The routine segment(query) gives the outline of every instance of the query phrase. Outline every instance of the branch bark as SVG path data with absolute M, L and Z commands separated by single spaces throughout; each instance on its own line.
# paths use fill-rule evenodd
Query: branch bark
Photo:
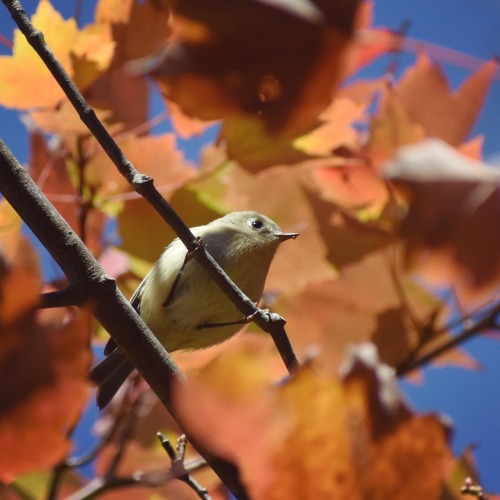
M 51 204 L 26 171 L 17 161 L 5 144 L 0 139 L 0 191 L 60 266 L 70 282 L 70 286 L 81 291 L 81 303 L 86 303 L 90 305 L 96 318 L 119 343 L 164 405 L 178 422 L 182 426 L 171 403 L 169 386 L 174 379 L 182 379 L 182 374 L 169 355 L 118 289 L 114 280 L 104 273 L 93 256 L 67 223 Z M 232 464 L 203 451 L 203 447 L 196 441 L 189 439 L 236 497 L 243 499 L 247 498 L 246 492 L 239 481 L 236 467 Z
M 179 216 L 156 189 L 152 178 L 140 173 L 126 157 L 86 101 L 47 45 L 41 32 L 35 29 L 18 0 L 2 0 L 21 31 L 52 74 L 78 113 L 81 119 L 91 132 L 120 172 L 137 192 L 145 198 L 172 228 L 189 251 L 193 251 L 194 257 L 226 295 L 246 317 L 252 317 L 254 322 L 262 329 L 270 334 L 289 372 L 295 371 L 299 364 L 284 328 L 286 321 L 277 314 L 270 315 L 267 311 L 259 308 L 247 297 L 243 294 L 195 237 Z
M 441 355 L 480 334 L 491 329 L 499 328 L 500 303 L 496 303 L 495 305 L 487 310 L 485 314 L 481 314 L 477 319 L 468 323 L 460 333 L 450 338 L 446 337 L 445 341 L 425 352 L 419 352 L 409 360 L 397 368 L 396 372 L 397 376 L 401 377 L 416 369 L 421 368 Z
M 118 290 L 113 279 L 106 275 L 82 242 L 50 203 L 4 144 L 0 142 L 0 189 L 6 198 L 61 267 L 69 281 L 68 291 L 58 295 L 46 296 L 42 302 L 46 306 L 55 304 L 59 298 L 67 302 L 85 303 L 87 299 L 92 300 L 95 316 L 123 349 L 170 412 L 176 418 L 170 399 L 169 383 L 172 379 L 181 377 L 181 373 L 165 350 Z M 228 297 L 244 315 L 253 317 L 254 322 L 271 335 L 289 371 L 294 371 L 299 365 L 284 328 L 285 320 L 279 316 L 260 309 L 240 291 L 194 236 L 182 220 L 156 189 L 151 178 L 140 173 L 124 155 L 48 47 L 41 32 L 34 28 L 18 0 L 2 0 L 21 31 L 51 72 L 86 125 L 121 173 L 139 194 L 149 202 L 174 230 L 189 251 L 194 251 L 195 258 Z M 234 465 L 207 454 L 195 441 L 194 445 L 237 498 L 246 498 L 246 493 L 238 478 L 237 470 Z

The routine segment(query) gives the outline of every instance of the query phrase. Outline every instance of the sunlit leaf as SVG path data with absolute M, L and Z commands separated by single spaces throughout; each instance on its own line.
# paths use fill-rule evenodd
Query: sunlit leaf
M 174 394 L 177 408 L 186 427 L 211 450 L 237 463 L 250 496 L 264 499 L 309 498 L 416 498 L 439 498 L 451 458 L 447 442 L 447 429 L 436 416 L 412 414 L 402 401 L 391 371 L 377 362 L 370 349 L 365 348 L 354 354 L 342 378 L 325 375 L 311 366 L 304 367 L 290 380 L 277 386 L 270 386 L 257 360 L 244 352 L 209 366 L 197 377 L 189 381 L 187 386 L 176 385 Z
M 441 138 L 453 146 L 457 146 L 466 141 L 483 105 L 494 74 L 498 68 L 498 64 L 494 62 L 486 63 L 475 73 L 469 77 L 455 93 L 451 91 L 450 86 L 441 68 L 424 55 L 420 55 L 415 65 L 407 71 L 397 85 L 397 94 L 409 116 L 414 122 L 423 126 L 427 136 Z
M 42 31 L 50 48 L 71 77 L 82 87 L 86 87 L 100 75 L 109 65 L 114 49 L 114 44 L 111 40 L 109 29 L 105 27 L 91 27 L 79 30 L 74 19 L 65 20 L 52 6 L 48 0 L 41 0 L 32 19 L 35 28 Z M 56 105 L 64 97 L 64 93 L 39 57 L 28 43 L 20 31 L 16 30 L 14 34 L 13 56 L 0 56 L 0 83 L 2 87 L 0 102 L 3 106 L 21 109 Z

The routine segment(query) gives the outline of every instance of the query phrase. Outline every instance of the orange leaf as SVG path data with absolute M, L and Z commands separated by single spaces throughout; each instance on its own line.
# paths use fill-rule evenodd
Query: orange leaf
M 337 280 L 326 280 L 322 282 L 311 283 L 299 290 L 291 289 L 278 296 L 273 308 L 287 319 L 287 331 L 292 343 L 299 354 L 306 355 L 312 345 L 318 347 L 318 360 L 331 370 L 335 370 L 347 347 L 352 344 L 370 341 L 375 342 L 384 361 L 394 366 L 406 360 L 419 343 L 421 333 L 413 321 L 413 316 L 421 325 L 438 307 L 440 303 L 428 293 L 410 281 L 402 278 L 399 285 L 391 275 L 391 259 L 389 251 L 380 251 L 367 255 L 358 261 L 344 267 Z M 399 286 L 401 286 L 407 303 L 403 304 Z
M 36 307 L 39 301 L 40 275 L 22 258 L 16 257 L 13 261 L 0 263 L 0 332 L 0 371 L 8 384 L 4 384 L 1 391 L 0 420 L 0 479 L 8 483 L 20 474 L 53 466 L 66 456 L 72 446 L 68 438 L 68 430 L 77 422 L 90 390 L 86 375 L 90 362 L 90 317 L 88 313 L 59 309 L 44 310 L 36 315 Z M 15 235 L 3 233 L 1 240 L 6 243 Z
M 207 448 L 235 462 L 239 468 L 250 497 L 269 500 L 296 498 L 394 498 L 403 499 L 439 497 L 451 458 L 447 442 L 447 429 L 435 416 L 411 414 L 402 401 L 391 371 L 377 362 L 372 349 L 364 348 L 354 353 L 341 378 L 324 375 L 308 364 L 293 377 L 280 385 L 269 386 L 258 360 L 244 351 L 209 366 L 185 385 L 176 384 L 173 392 L 175 404 L 185 427 Z
M 396 90 L 390 86 L 386 86 L 385 90 L 382 94 L 379 109 L 377 113 L 373 118 L 370 125 L 370 133 L 365 150 L 367 155 L 377 168 L 381 162 L 391 158 L 398 148 L 405 145 L 418 142 L 425 137 L 425 132 L 422 126 L 418 125 L 415 121 L 411 119 Z
M 452 145 L 457 146 L 466 140 L 473 126 L 482 107 L 494 74 L 498 67 L 497 63 L 491 62 L 485 64 L 465 82 L 461 86 L 456 93 L 452 93 L 448 83 L 442 71 L 438 65 L 431 62 L 427 56 L 420 55 L 415 65 L 405 73 L 397 85 L 397 93 L 411 120 L 423 126 L 427 136 L 440 138 Z
M 456 150 L 439 141 L 428 141 L 422 144 L 404 148 L 386 167 L 386 175 L 410 192 L 409 210 L 401 225 L 401 234 L 406 242 L 407 263 L 432 281 L 451 286 L 456 286 L 470 299 L 496 291 L 500 278 L 500 239 L 497 227 L 500 214 L 499 191 L 500 176 L 498 171 L 458 154 Z
M 133 163 L 145 174 L 154 178 L 157 189 L 164 193 L 172 192 L 180 188 L 184 183 L 195 175 L 194 168 L 184 160 L 182 152 L 176 148 L 175 138 L 173 134 L 166 134 L 157 136 L 145 136 L 127 135 L 123 140 L 119 141 L 120 147 L 129 160 Z M 128 182 L 118 171 L 116 167 L 103 151 L 98 151 L 87 164 L 85 172 L 87 182 L 95 190 L 101 201 L 106 202 L 108 198 L 118 195 L 133 189 Z
M 30 172 L 35 181 L 44 193 L 77 234 L 81 235 L 81 216 L 84 200 L 81 199 L 71 176 L 69 166 L 72 162 L 65 147 L 61 145 L 53 149 L 49 149 L 42 134 L 38 132 L 33 132 L 30 137 Z M 102 247 L 102 233 L 104 229 L 105 217 L 101 211 L 94 209 L 87 212 L 85 227 L 85 243 L 90 248 L 94 255 L 98 255 Z
M 120 64 L 157 53 L 164 48 L 169 32 L 168 22 L 170 14 L 168 4 L 152 0 L 141 1 L 137 0 L 99 0 L 95 13 L 95 17 L 97 25 L 111 26 L 114 40 L 117 46 L 114 62 Z
M 326 156 L 330 154 L 337 148 L 341 146 L 353 148 L 357 145 L 359 138 L 358 132 L 355 131 L 353 124 L 362 118 L 366 109 L 366 105 L 360 104 L 346 98 L 334 99 L 332 103 L 319 117 L 323 124 L 312 132 L 295 140 L 294 145 L 300 150 L 311 155 L 322 156 Z
M 0 441 L 3 452 L 0 458 L 0 475 L 3 481 L 9 481 L 19 474 L 53 466 L 66 456 L 72 447 L 67 435 L 68 429 L 75 424 L 83 409 L 90 391 L 86 376 L 90 363 L 89 334 L 89 316 L 85 314 L 73 314 L 63 310 L 43 311 L 35 323 L 32 311 L 28 311 L 17 331 L 20 344 L 3 363 L 2 372 L 9 382 L 2 394 L 2 410 L 0 414 Z
M 48 0 L 41 0 L 31 21 L 37 29 L 42 31 L 50 48 L 71 77 L 81 86 L 88 86 L 110 63 L 115 45 L 110 40 L 109 28 L 89 27 L 79 31 L 74 19 L 65 20 L 52 6 Z M 28 43 L 20 31 L 16 29 L 14 36 L 13 56 L 0 56 L 0 83 L 2 90 L 0 97 L 0 104 L 7 107 L 22 109 L 27 109 L 35 107 L 54 106 L 65 97 L 63 92 L 39 57 Z

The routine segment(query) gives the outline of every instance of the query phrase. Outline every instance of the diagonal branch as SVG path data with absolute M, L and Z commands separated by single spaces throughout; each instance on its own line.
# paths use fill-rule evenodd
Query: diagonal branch
M 428 351 L 423 353 L 418 353 L 412 358 L 397 368 L 396 372 L 398 376 L 403 376 L 416 369 L 425 365 L 449 350 L 480 334 L 490 329 L 499 328 L 500 303 L 497 303 L 478 319 L 474 321 L 470 321 L 462 331 L 462 332 L 450 338 L 448 336 L 445 341 Z
M 284 328 L 285 320 L 275 313 L 271 315 L 266 311 L 259 308 L 245 295 L 238 288 L 195 237 L 179 216 L 155 188 L 152 178 L 140 173 L 126 157 L 91 108 L 45 42 L 43 33 L 35 29 L 18 0 L 2 0 L 21 31 L 52 74 L 78 113 L 81 119 L 91 132 L 120 172 L 137 192 L 145 198 L 172 228 L 183 243 L 214 281 L 242 313 L 246 317 L 252 317 L 254 322 L 262 329 L 271 335 L 289 372 L 293 372 L 299 365 Z
M 26 171 L 17 161 L 5 144 L 0 140 L 0 191 L 52 256 L 66 275 L 71 285 L 79 289 L 89 304 L 93 307 L 93 313 L 103 326 L 120 344 L 162 402 L 177 421 L 176 413 L 171 403 L 169 386 L 174 379 L 182 378 L 182 374 L 163 347 L 117 288 L 114 280 L 104 273 L 93 256 L 67 223 L 51 204 Z M 203 447 L 191 439 L 194 445 L 230 490 L 239 498 L 246 499 L 246 494 L 238 479 L 237 470 L 235 466 L 203 451 Z

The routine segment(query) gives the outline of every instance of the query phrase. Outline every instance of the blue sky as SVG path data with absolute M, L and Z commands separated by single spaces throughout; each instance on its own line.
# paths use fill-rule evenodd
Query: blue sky
M 471 443 L 477 445 L 476 454 L 484 488 L 500 492 L 500 476 L 498 468 L 500 461 L 500 395 L 499 391 L 500 373 L 500 342 L 491 338 L 472 339 L 466 346 L 468 352 L 478 359 L 482 366 L 480 371 L 471 371 L 450 367 L 425 369 L 423 385 L 402 384 L 409 399 L 419 410 L 444 412 L 452 418 L 455 426 L 454 447 L 458 453 Z M 466 54 L 488 60 L 500 53 L 500 2 L 493 0 L 385 0 L 375 2 L 375 23 L 397 29 L 405 19 L 411 22 L 407 36 L 458 50 Z M 488 96 L 485 108 L 473 132 L 485 134 L 485 157 L 494 161 L 498 159 L 500 148 L 500 81 L 496 80 Z M 468 73 L 464 70 L 445 64 L 445 69 L 454 89 Z
M 476 454 L 484 486 L 488 490 L 500 491 L 500 475 L 497 470 L 500 459 L 500 362 L 500 342 L 489 338 L 471 340 L 467 346 L 468 351 L 482 363 L 481 371 L 470 371 L 450 367 L 425 369 L 425 383 L 417 386 L 405 382 L 402 386 L 410 401 L 420 410 L 445 412 L 455 423 L 454 449 L 459 452 L 469 444 L 477 444 Z M 409 21 L 408 36 L 417 39 L 461 51 L 466 54 L 486 60 L 500 54 L 500 0 L 375 0 L 375 24 L 396 29 L 400 28 L 404 22 Z M 485 135 L 485 156 L 493 161 L 500 157 L 500 81 L 496 80 L 490 92 L 484 110 L 474 131 Z M 23 163 L 27 158 L 27 136 L 17 112 L 0 108 L 0 136 Z M 465 69 L 448 64 L 444 66 L 454 88 L 469 74 Z M 0 9 L 0 34 L 11 38 L 13 24 L 3 5 Z M 73 14 L 75 1 L 65 0 L 53 0 L 53 4 L 67 17 Z M 83 0 L 83 19 L 89 19 L 93 11 L 94 0 Z M 23 1 L 24 8 L 30 13 L 36 6 L 36 0 Z M 188 156 L 196 155 L 197 147 L 183 142 Z M 399 56 L 402 63 L 411 62 L 413 56 Z M 374 67 L 374 71 L 380 71 L 387 60 Z M 8 54 L 8 50 L 0 44 L 0 54 Z

